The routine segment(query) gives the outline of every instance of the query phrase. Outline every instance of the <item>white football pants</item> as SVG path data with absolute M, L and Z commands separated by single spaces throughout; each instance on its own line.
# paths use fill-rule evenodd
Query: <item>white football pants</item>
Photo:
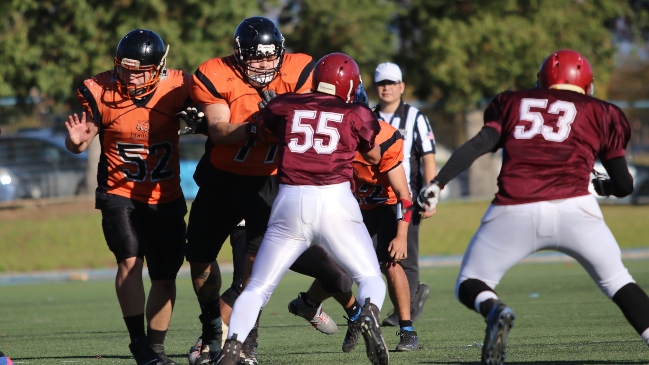
M 254 325 L 259 311 L 268 301 L 273 291 L 283 275 L 301 254 L 312 244 L 322 245 L 334 259 L 352 278 L 358 286 L 359 303 L 364 304 L 367 297 L 380 309 L 385 298 L 386 290 L 372 241 L 364 224 L 358 204 L 351 191 L 350 184 L 346 183 L 318 186 L 304 186 L 280 185 L 278 195 L 273 205 L 266 233 L 255 260 L 250 281 L 234 304 L 227 338 L 236 333 L 238 341 L 243 342 Z
M 525 204 L 502 206 L 491 205 L 483 216 L 480 227 L 473 237 L 465 253 L 455 289 L 457 298 L 459 284 L 468 279 L 479 279 L 494 289 L 507 271 L 525 257 L 540 250 L 555 250 L 571 256 L 580 263 L 603 292 L 610 298 L 626 284 L 635 282 L 622 262 L 620 248 L 605 222 L 595 196 L 587 195 L 574 198 Z M 475 303 L 476 309 L 480 303 Z

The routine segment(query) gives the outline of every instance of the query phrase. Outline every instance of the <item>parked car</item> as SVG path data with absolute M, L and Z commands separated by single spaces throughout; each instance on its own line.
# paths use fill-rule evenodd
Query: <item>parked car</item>
M 9 201 L 17 199 L 74 196 L 85 192 L 86 182 L 87 153 L 73 154 L 66 149 L 64 143 L 66 135 L 56 134 L 49 130 L 29 130 L 9 136 L 0 136 L 0 200 Z
M 201 135 L 186 135 L 180 137 L 179 150 L 181 187 L 183 191 L 184 195 L 187 200 L 193 200 L 196 196 L 198 189 L 193 177 L 197 165 L 204 153 L 207 136 Z
M 636 165 L 629 163 L 628 165 L 629 171 L 633 178 L 634 182 L 634 190 L 632 194 L 623 198 L 619 198 L 611 196 L 609 197 L 604 197 L 597 195 L 592 184 L 589 185 L 589 191 L 596 196 L 599 201 L 603 203 L 634 204 L 649 204 L 649 166 Z M 597 161 L 594 166 L 594 170 L 600 173 L 606 174 L 606 171 L 601 162 Z M 595 177 L 591 174 L 591 179 Z

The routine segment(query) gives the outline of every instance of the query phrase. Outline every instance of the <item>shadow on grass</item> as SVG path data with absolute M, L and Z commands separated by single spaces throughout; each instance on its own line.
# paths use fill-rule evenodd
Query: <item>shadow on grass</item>
M 572 365 L 605 364 L 647 364 L 647 361 L 638 361 L 630 360 L 626 361 L 614 360 L 607 361 L 595 360 L 581 360 L 577 361 L 544 361 L 510 362 L 505 362 L 504 365 L 525 365 L 529 364 L 542 365 Z M 455 364 L 481 365 L 481 362 L 461 362 L 455 361 L 451 362 L 445 361 L 419 361 L 418 364 L 441 364 L 439 365 L 448 364 L 448 365 Z

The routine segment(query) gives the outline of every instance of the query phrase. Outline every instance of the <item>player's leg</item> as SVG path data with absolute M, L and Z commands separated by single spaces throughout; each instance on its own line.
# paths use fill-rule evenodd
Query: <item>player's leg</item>
M 290 267 L 300 254 L 308 248 L 307 244 L 312 238 L 312 234 L 305 235 L 301 225 L 298 208 L 299 198 L 299 187 L 287 187 L 280 192 L 274 207 L 272 217 L 268 224 L 268 229 L 257 255 L 250 280 L 234 305 L 228 332 L 228 339 L 218 360 L 217 364 L 234 364 L 238 362 L 239 354 L 246 338 L 253 327 L 257 317 L 250 313 L 258 313 L 267 302 L 284 273 Z M 226 351 L 233 350 L 232 354 Z
M 635 282 L 624 265 L 621 258 L 621 251 L 614 237 L 604 221 L 600 208 L 594 197 L 590 196 L 586 196 L 566 200 L 562 205 L 561 214 L 558 220 L 560 229 L 559 250 L 575 258 L 585 269 L 605 295 L 616 303 L 628 321 L 648 345 L 649 343 L 649 298 L 645 292 Z
M 471 240 L 465 253 L 456 285 L 456 296 L 461 303 L 482 315 L 487 323 L 482 356 L 483 364 L 499 364 L 504 360 L 506 353 L 506 346 L 509 330 L 514 325 L 515 316 L 512 310 L 500 301 L 494 290 L 502 277 L 510 268 L 535 250 L 536 234 L 535 222 L 539 213 L 539 204 L 524 204 L 513 206 L 490 206 L 484 215 L 480 227 Z
M 329 186 L 327 189 L 321 189 L 321 208 L 319 215 L 315 217 L 305 213 L 311 205 L 308 196 L 300 202 L 304 205 L 301 210 L 303 221 L 307 222 L 311 220 L 317 222 L 319 226 L 319 243 L 323 245 L 336 261 L 352 278 L 358 285 L 358 295 L 364 307 L 358 319 L 363 337 L 365 341 L 368 358 L 374 363 L 387 364 L 389 355 L 387 350 L 387 346 L 379 328 L 379 316 L 386 292 L 372 240 L 365 225 L 357 201 L 350 192 L 348 183 Z
M 145 303 L 145 296 L 142 275 L 144 251 L 144 244 L 140 244 L 140 238 L 135 227 L 144 223 L 139 211 L 135 211 L 135 206 L 127 199 L 108 194 L 99 194 L 97 198 L 97 207 L 102 211 L 102 226 L 105 239 L 109 248 L 115 256 L 118 267 L 115 282 L 115 288 L 118 300 L 131 341 L 129 348 L 138 364 L 155 363 L 161 360 L 151 347 L 146 336 L 144 311 Z
M 184 199 L 179 199 L 174 202 L 159 205 L 156 211 L 150 211 L 147 217 L 147 223 L 141 236 L 146 237 L 146 243 L 145 256 L 151 281 L 151 286 L 146 304 L 147 336 L 152 348 L 164 359 L 166 364 L 176 364 L 165 355 L 164 342 L 171 318 L 176 297 L 176 276 L 184 260 L 184 251 L 186 235 L 186 227 L 184 216 L 187 210 Z
M 297 298 L 291 301 L 288 306 L 290 313 L 304 318 L 311 323 L 313 327 L 326 334 L 332 334 L 337 332 L 337 325 L 322 309 L 322 302 L 333 295 L 344 306 L 355 303 L 351 289 L 353 282 L 351 278 L 320 245 L 314 245 L 305 251 L 290 268 L 291 270 L 317 279 L 307 291 L 300 293 Z
M 185 249 L 185 256 L 190 265 L 190 273 L 193 286 L 201 311 L 199 318 L 202 325 L 202 333 L 197 344 L 190 349 L 190 364 L 200 364 L 209 362 L 209 356 L 214 357 L 221 346 L 222 332 L 221 328 L 222 322 L 220 308 L 221 273 L 217 263 L 216 258 L 224 242 L 232 230 L 242 219 L 242 213 L 234 206 L 229 205 L 218 196 L 204 189 L 200 188 L 191 208 L 187 230 L 187 243 Z
M 408 239 L 407 237 L 408 246 L 407 259 L 400 261 L 407 278 L 409 287 L 410 299 L 410 307 L 412 321 L 416 321 L 422 313 L 424 305 L 429 295 L 430 291 L 428 285 L 419 283 L 419 229 L 421 221 L 421 215 L 416 212 L 413 216 L 408 228 Z M 398 326 L 399 317 L 395 302 L 395 309 L 392 315 L 386 317 L 383 321 L 383 326 Z

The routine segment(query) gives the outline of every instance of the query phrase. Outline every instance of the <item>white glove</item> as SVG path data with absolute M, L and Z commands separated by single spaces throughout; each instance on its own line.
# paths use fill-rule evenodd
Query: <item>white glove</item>
M 440 192 L 441 188 L 439 186 L 437 181 L 433 180 L 426 186 L 421 190 L 417 198 L 417 202 L 420 207 L 425 210 L 430 212 L 430 211 L 434 210 L 438 202 Z

